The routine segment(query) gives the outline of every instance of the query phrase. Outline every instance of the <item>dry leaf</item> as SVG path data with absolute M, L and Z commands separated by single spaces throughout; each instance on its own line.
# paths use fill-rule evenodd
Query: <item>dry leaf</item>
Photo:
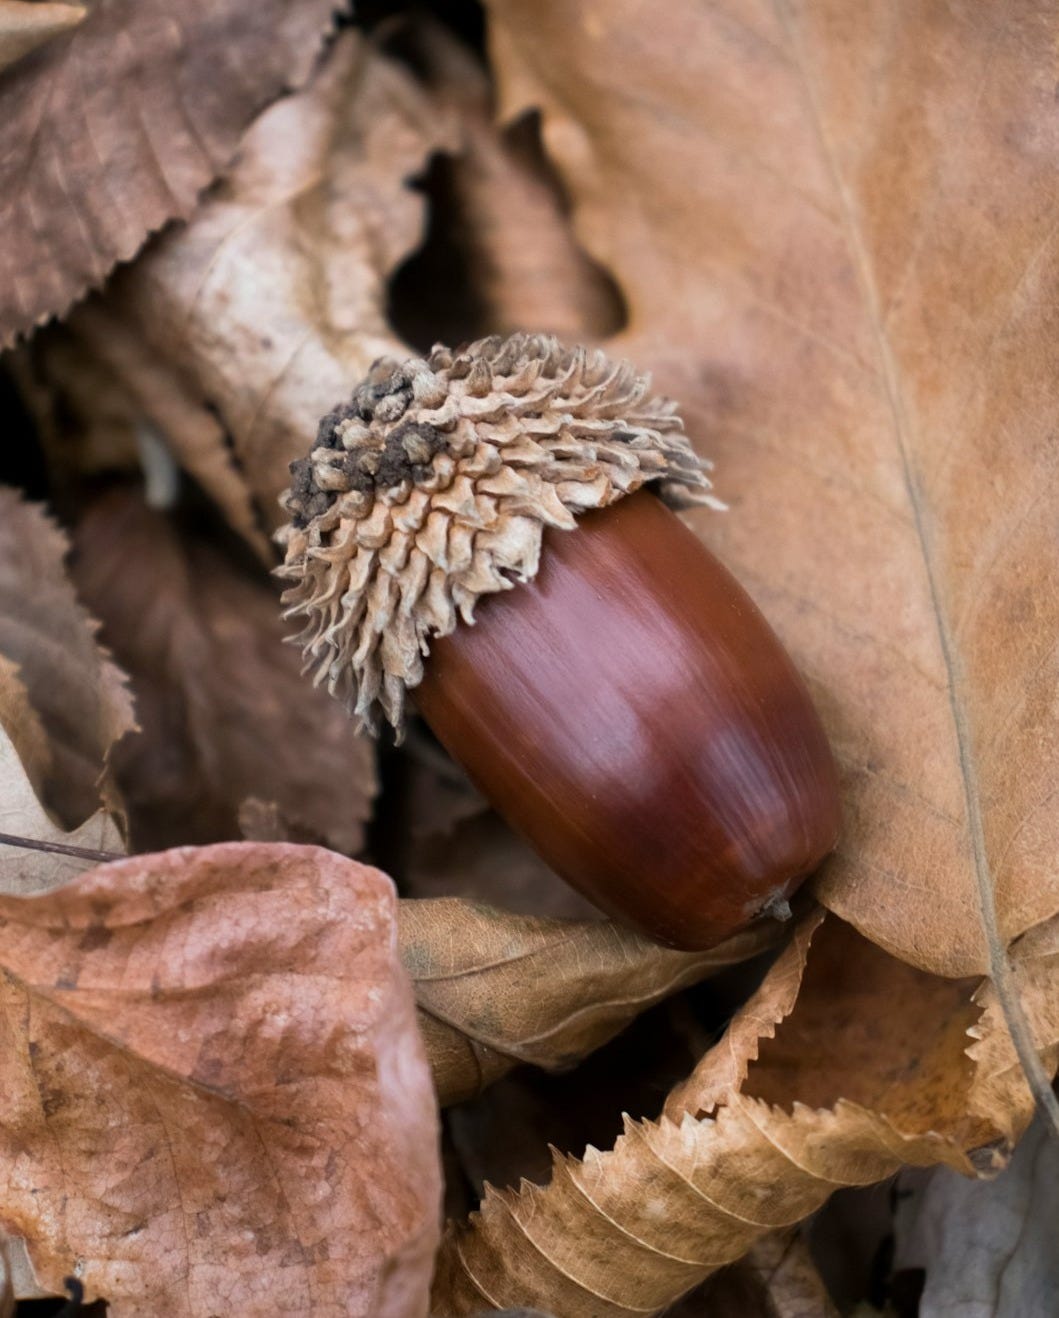
M 602 919 L 601 912 L 548 868 L 534 850 L 480 799 L 456 798 L 459 806 L 471 812 L 465 818 L 457 817 L 450 827 L 408 837 L 402 873 L 406 876 L 408 895 L 419 898 L 460 897 L 502 907 L 512 913 L 571 919 Z M 408 809 L 414 826 L 418 819 L 421 797 L 413 797 Z
M 402 959 L 414 982 L 422 1029 L 442 1104 L 469 1098 L 521 1061 L 553 1070 L 569 1066 L 608 1040 L 643 1010 L 679 989 L 768 949 L 783 934 L 780 925 L 755 926 L 706 952 L 687 953 L 667 949 L 608 921 L 565 921 L 518 916 L 456 899 L 421 900 L 402 903 L 399 931 Z
M 25 0 L 0 0 L 0 73 L 39 46 L 77 26 L 86 16 L 87 10 L 79 6 L 40 0 L 30 3 Z
M 689 1077 L 673 1088 L 666 1100 L 665 1113 L 678 1122 L 686 1111 L 698 1116 L 711 1113 L 730 1095 L 741 1089 L 751 1063 L 758 1057 L 761 1040 L 774 1037 L 776 1028 L 793 1010 L 800 990 L 811 941 L 823 918 L 823 912 L 815 910 L 800 920 L 790 941 L 770 968 L 767 993 L 758 993 L 737 1010 L 717 1045 L 704 1054 Z
M 480 338 L 488 334 L 533 331 L 551 332 L 571 342 L 595 341 L 622 326 L 623 314 L 619 294 L 578 245 L 569 223 L 565 199 L 542 150 L 534 116 L 503 129 L 494 122 L 492 89 L 478 58 L 438 22 L 420 14 L 415 22 L 406 23 L 389 43 L 421 70 L 433 95 L 458 115 L 460 137 L 458 151 L 437 161 L 424 182 L 432 203 L 431 227 L 423 247 L 400 271 L 393 285 L 394 321 L 405 336 L 425 350 L 439 339 L 451 343 Z
M 656 382 L 682 400 L 695 442 L 717 462 L 718 489 L 732 513 L 695 522 L 765 609 L 809 677 L 843 766 L 846 825 L 840 851 L 818 885 L 823 901 L 889 951 L 941 974 L 981 973 L 989 964 L 980 903 L 995 881 L 1001 938 L 1010 939 L 1058 909 L 1059 751 L 1055 488 L 1055 374 L 1047 369 L 1059 296 L 1059 259 L 1052 206 L 1059 137 L 1054 107 L 1056 14 L 1027 0 L 1001 6 L 790 4 L 667 5 L 665 21 L 632 0 L 550 0 L 533 8 L 489 0 L 503 114 L 541 106 L 545 142 L 564 176 L 582 242 L 615 276 L 629 304 L 630 329 L 621 347 L 656 370 Z
M 941 1168 L 922 1185 L 900 1196 L 897 1207 L 895 1269 L 916 1268 L 925 1270 L 926 1279 L 918 1310 L 920 1318 L 1021 1318 L 1052 1313 L 1059 1290 L 1059 1256 L 1055 1249 L 1055 1234 L 1059 1213 L 1059 1147 L 1042 1118 L 1038 1118 L 1017 1148 L 1007 1169 L 994 1181 L 974 1184 Z
M 132 858 L 99 868 L 42 898 L 0 898 L 0 954 L 4 995 L 0 1138 L 7 1181 L 0 1190 L 0 1217 L 25 1238 L 42 1282 L 55 1288 L 76 1259 L 87 1290 L 110 1299 L 112 1312 L 205 1315 L 236 1308 L 240 1314 L 331 1312 L 390 1318 L 424 1314 L 440 1197 L 434 1098 L 414 1019 L 412 994 L 396 957 L 395 895 L 385 875 L 317 848 L 229 844 Z
M 192 211 L 201 190 L 229 163 L 244 128 L 261 109 L 288 88 L 304 81 L 332 23 L 333 0 L 266 0 L 249 8 L 231 0 L 178 12 L 156 0 L 96 0 L 75 30 L 7 69 L 0 80 L 0 247 L 3 257 L 0 299 L 0 348 L 55 313 L 62 313 L 87 288 L 100 284 L 115 262 L 132 258 L 150 232 Z M 5 9 L 63 9 L 61 5 L 8 5 Z
M 723 1269 L 700 1288 L 670 1309 L 666 1318 L 838 1318 L 838 1311 L 831 1300 L 802 1236 L 784 1231 L 771 1233 L 761 1238 L 738 1264 Z
M 451 119 L 437 109 L 405 70 L 348 30 L 339 39 L 309 88 L 263 113 L 243 139 L 238 164 L 187 225 L 164 236 L 131 268 L 118 274 L 107 294 L 71 317 L 71 328 L 106 356 L 177 457 L 244 535 L 255 518 L 268 529 L 283 519 L 276 499 L 289 482 L 288 463 L 308 450 L 319 418 L 361 377 L 374 359 L 396 347 L 385 316 L 386 276 L 420 239 L 423 201 L 405 184 L 434 149 L 453 140 Z M 106 348 L 98 328 L 103 325 L 122 327 Z M 222 450 L 224 431 L 231 436 L 233 453 Z
M 30 703 L 28 692 L 19 675 L 19 666 L 0 653 L 0 723 L 9 739 L 35 794 L 40 798 L 52 764 L 52 753 L 47 734 L 39 716 Z
M 117 806 L 108 768 L 111 747 L 136 725 L 125 678 L 96 643 L 97 626 L 78 601 L 63 564 L 69 544 L 41 507 L 23 502 L 15 490 L 0 488 L 0 654 L 16 665 L 31 707 L 39 716 L 48 740 L 47 765 L 37 755 L 28 768 L 45 804 L 66 826 L 76 826 L 98 810 L 101 784 L 107 805 Z
M 50 819 L 20 758 L 27 744 L 44 745 L 44 731 L 30 705 L 24 688 L 10 672 L 0 680 L 0 833 L 42 843 L 117 854 L 124 850 L 123 838 L 112 816 L 101 808 L 69 833 Z M 28 849 L 0 841 L 0 893 L 29 893 L 54 888 L 94 864 L 93 860 L 51 851 Z M 12 722 L 18 728 L 19 744 L 6 731 Z
M 725 1263 L 740 1257 L 762 1233 L 801 1220 L 839 1186 L 879 1181 L 902 1165 L 946 1164 L 968 1173 L 997 1166 L 1033 1108 L 1025 1083 L 1000 1114 L 989 1114 L 983 1101 L 993 1085 L 1000 1053 L 1013 1065 L 1010 1040 L 987 1005 L 981 1016 L 971 1001 L 971 983 L 935 978 L 890 957 L 833 917 L 816 934 L 800 994 L 791 1014 L 777 1026 L 790 999 L 791 963 L 778 962 L 744 1012 L 764 1022 L 765 1038 L 741 1088 L 718 1094 L 716 1073 L 739 1075 L 723 1052 L 716 1071 L 702 1067 L 703 1095 L 685 1086 L 682 1117 L 632 1123 L 609 1153 L 588 1149 L 582 1162 L 557 1154 L 551 1185 L 487 1194 L 480 1213 L 449 1233 L 439 1258 L 434 1301 L 437 1317 L 473 1313 L 484 1304 L 535 1304 L 570 1318 L 606 1318 L 657 1312 Z M 1032 936 L 1014 945 L 1026 1007 L 1050 1066 L 1059 1052 L 1059 1029 L 1055 1029 L 1056 921 L 1050 939 Z M 695 1117 L 701 1099 L 716 1105 L 713 1116 Z M 970 1026 L 984 1036 L 969 1050 Z
M 239 812 L 247 797 L 274 804 L 291 825 L 345 853 L 358 852 L 376 788 L 373 745 L 357 735 L 339 705 L 301 677 L 299 655 L 285 642 L 276 593 L 262 576 L 232 560 L 204 535 L 146 507 L 138 490 L 117 487 L 88 507 L 75 532 L 75 578 L 83 596 L 104 623 L 104 637 L 132 677 L 143 731 L 120 746 L 115 764 L 129 812 L 134 848 L 145 851 L 171 845 L 212 842 L 240 836 Z

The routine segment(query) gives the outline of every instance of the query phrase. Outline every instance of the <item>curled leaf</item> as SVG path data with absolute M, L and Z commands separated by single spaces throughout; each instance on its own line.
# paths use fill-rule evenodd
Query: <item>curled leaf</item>
M 399 929 L 402 960 L 414 983 L 422 1028 L 442 1105 L 471 1097 L 522 1061 L 552 1070 L 567 1067 L 614 1036 L 635 1016 L 674 991 L 770 949 L 783 935 L 776 922 L 762 922 L 706 952 L 678 952 L 660 946 L 609 921 L 566 921 L 513 915 L 475 903 L 443 898 L 402 903 Z
M 288 463 L 308 451 L 318 423 L 378 356 L 400 349 L 385 319 L 386 276 L 421 238 L 424 202 L 406 184 L 436 147 L 452 139 L 451 117 L 438 111 L 406 70 L 350 31 L 342 33 L 308 88 L 264 112 L 245 135 L 236 167 L 185 227 L 167 233 L 129 269 L 119 272 L 104 297 L 70 319 L 85 344 L 94 343 L 93 322 L 120 326 L 115 345 L 101 350 L 171 450 L 226 512 L 232 525 L 261 549 L 260 527 L 273 530 L 283 517 L 276 501 L 289 481 Z
M 777 1027 L 790 997 L 791 962 L 778 962 L 745 1011 L 764 1020 L 767 1037 L 740 1090 L 707 1086 L 715 1114 L 697 1118 L 694 1091 L 659 1121 L 628 1122 L 612 1151 L 587 1150 L 583 1161 L 557 1154 L 549 1186 L 524 1185 L 520 1191 L 488 1192 L 478 1215 L 449 1231 L 440 1255 L 433 1302 L 439 1318 L 474 1312 L 483 1305 L 534 1304 L 570 1318 L 609 1318 L 657 1312 L 718 1268 L 742 1255 L 764 1232 L 796 1222 L 818 1207 L 836 1187 L 881 1180 L 902 1165 L 946 1165 L 968 1173 L 996 1165 L 1033 1109 L 1025 1086 L 1005 1113 L 986 1114 L 981 1100 L 991 1077 L 967 1048 L 972 1023 L 999 1049 L 1011 1048 L 1006 1031 L 999 1040 L 971 1001 L 972 983 L 937 979 L 885 955 L 841 923 L 830 919 L 817 934 L 797 1003 Z M 1059 1055 L 1059 1032 L 1054 1029 L 1055 962 L 1034 946 L 1017 944 L 1016 959 L 1047 964 L 1047 973 L 1025 976 L 1025 1003 L 1048 1065 Z

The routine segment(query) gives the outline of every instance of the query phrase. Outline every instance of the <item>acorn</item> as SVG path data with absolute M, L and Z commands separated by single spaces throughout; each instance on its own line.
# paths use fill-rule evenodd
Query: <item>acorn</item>
M 371 732 L 388 722 L 402 735 L 408 693 L 436 735 L 487 798 L 559 874 L 604 910 L 670 946 L 708 948 L 760 915 L 785 916 L 789 897 L 835 845 L 839 823 L 837 780 L 830 747 L 805 685 L 775 634 L 741 586 L 675 514 L 673 507 L 713 503 L 706 464 L 690 447 L 673 403 L 650 395 L 648 379 L 623 362 L 539 334 L 489 338 L 454 351 L 438 345 L 425 359 L 379 361 L 347 402 L 324 417 L 309 457 L 291 464 L 292 485 L 283 501 L 292 521 L 283 531 L 286 615 L 306 619 L 297 641 L 316 675 Z

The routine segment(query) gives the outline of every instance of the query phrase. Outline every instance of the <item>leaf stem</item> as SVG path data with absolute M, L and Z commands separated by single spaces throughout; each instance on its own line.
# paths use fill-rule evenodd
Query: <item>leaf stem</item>
M 49 841 L 32 839 L 0 832 L 0 845 L 51 853 L 104 863 L 126 858 L 119 853 L 97 850 Z

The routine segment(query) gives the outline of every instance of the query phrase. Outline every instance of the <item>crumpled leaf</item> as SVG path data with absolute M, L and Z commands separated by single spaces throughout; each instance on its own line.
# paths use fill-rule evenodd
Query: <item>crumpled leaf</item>
M 332 21 L 334 0 L 266 0 L 249 8 L 232 0 L 178 12 L 155 0 L 95 0 L 79 26 L 5 70 L 0 85 L 0 348 L 71 303 L 89 287 L 99 285 L 115 263 L 132 257 L 148 235 L 170 219 L 189 215 L 202 189 L 230 162 L 241 133 L 254 115 L 286 89 L 305 81 Z M 64 5 L 7 6 L 59 11 Z
M 240 836 L 239 811 L 249 797 L 274 804 L 285 820 L 304 831 L 304 840 L 322 840 L 347 854 L 359 851 L 376 786 L 373 744 L 357 736 L 338 704 L 301 677 L 298 653 L 286 643 L 275 591 L 263 576 L 233 560 L 201 533 L 147 507 L 136 489 L 114 488 L 89 506 L 75 530 L 75 579 L 83 597 L 103 621 L 105 638 L 134 680 L 142 731 L 119 746 L 115 765 L 129 811 L 134 848 L 145 851 L 171 845 L 219 841 Z
M 921 1268 L 927 1276 L 918 1309 L 920 1318 L 1021 1318 L 1025 1315 L 1050 1313 L 1059 1289 L 1059 1255 L 1055 1248 L 1056 1223 L 1059 1219 L 1059 1147 L 1041 1117 L 1036 1120 L 1020 1143 L 1008 1167 L 995 1181 L 974 1184 L 941 1168 L 919 1187 L 903 1189 L 897 1205 L 895 1269 Z
M 80 6 L 41 0 L 31 3 L 26 0 L 0 0 L 0 73 L 39 46 L 73 28 L 85 18 L 87 10 Z
M 252 522 L 273 530 L 284 519 L 277 498 L 289 482 L 288 463 L 308 451 L 319 420 L 380 355 L 399 349 L 385 318 L 385 279 L 422 236 L 423 200 L 404 185 L 434 149 L 452 140 L 452 118 L 438 110 L 408 72 L 349 30 L 341 35 L 310 86 L 260 115 L 244 138 L 237 164 L 186 226 L 168 232 L 130 268 L 118 273 L 105 295 L 70 317 L 71 330 L 98 347 L 180 461 L 226 513 L 232 525 L 260 546 Z M 122 326 L 120 339 L 93 333 L 100 323 Z M 223 431 L 231 437 L 232 453 L 221 453 Z
M 846 818 L 841 847 L 817 886 L 823 901 L 886 949 L 938 974 L 980 973 L 991 964 L 981 909 L 995 883 L 1000 942 L 1009 940 L 1059 909 L 1058 716 L 1059 596 L 1050 584 L 1054 558 L 1056 375 L 1042 368 L 1054 342 L 1059 270 L 1052 203 L 1059 144 L 1054 108 L 1056 14 L 1026 0 L 999 7 L 871 4 L 851 10 L 835 0 L 769 7 L 678 0 L 658 16 L 630 0 L 552 0 L 534 7 L 490 0 L 492 46 L 504 116 L 541 106 L 545 143 L 561 171 L 584 246 L 614 274 L 629 305 L 629 332 L 617 346 L 656 371 L 656 383 L 682 401 L 695 442 L 717 463 L 717 487 L 732 515 L 696 518 L 696 525 L 762 605 L 807 675 L 841 761 Z
M 633 1017 L 677 990 L 767 950 L 782 937 L 782 926 L 768 921 L 744 931 L 709 951 L 688 953 L 664 948 L 609 921 L 560 920 L 520 916 L 451 897 L 402 902 L 399 932 L 402 959 L 414 983 L 422 1031 L 430 1058 L 440 1102 L 444 1105 L 471 1097 L 522 1061 L 553 1070 L 569 1066 L 616 1035 Z
M 487 1193 L 480 1212 L 450 1231 L 442 1247 L 433 1290 L 437 1318 L 472 1313 L 483 1305 L 534 1304 L 572 1318 L 606 1318 L 658 1312 L 719 1267 L 739 1257 L 766 1231 L 800 1221 L 838 1187 L 881 1180 L 902 1165 L 948 1165 L 966 1173 L 995 1169 L 1033 1110 L 1024 1080 L 1017 1110 L 991 1115 L 984 1103 L 1001 1055 L 1014 1067 L 1012 1046 L 986 986 L 972 1004 L 973 982 L 937 979 L 892 958 L 832 917 L 817 933 L 794 1010 L 777 1026 L 790 997 L 791 960 L 779 960 L 745 1010 L 765 1022 L 765 1037 L 740 1089 L 719 1095 L 711 1068 L 700 1069 L 713 1115 L 695 1116 L 702 1103 L 693 1086 L 684 1088 L 683 1107 L 654 1121 L 629 1121 L 612 1151 L 587 1150 L 583 1161 L 556 1153 L 551 1185 Z M 1059 1056 L 1059 1030 L 1054 1029 L 1057 920 L 1051 938 L 1023 938 L 1012 951 L 1021 969 L 1024 1001 L 1048 1066 Z M 718 1070 L 738 1076 L 722 1052 Z M 981 1038 L 968 1050 L 972 1024 Z
M 665 1102 L 665 1113 L 677 1122 L 688 1111 L 698 1116 L 710 1113 L 729 1095 L 741 1089 L 751 1064 L 758 1057 L 761 1041 L 775 1036 L 776 1027 L 793 1011 L 801 987 L 811 941 L 823 918 L 823 912 L 816 909 L 801 919 L 790 941 L 770 968 L 767 993 L 758 993 L 736 1011 L 717 1045 L 705 1052 L 690 1075 L 672 1089 Z
M 75 1258 L 87 1290 L 111 1300 L 112 1311 L 205 1316 L 233 1306 L 246 1315 L 329 1311 L 383 1318 L 425 1315 L 440 1194 L 435 1106 L 408 983 L 396 959 L 394 888 L 381 873 L 312 846 L 229 844 L 131 858 L 103 866 L 40 898 L 0 898 L 0 963 L 4 998 L 0 1138 L 0 1218 L 26 1240 L 41 1280 L 55 1289 Z
M 113 745 L 137 725 L 125 677 L 96 642 L 97 624 L 79 603 L 64 566 L 69 543 L 40 506 L 25 503 L 14 490 L 0 487 L 0 654 L 16 665 L 29 707 L 38 715 L 47 741 L 46 753 L 36 752 L 27 767 L 44 803 L 67 827 L 79 824 L 99 808 L 101 787 L 108 806 L 118 806 L 108 766 Z

